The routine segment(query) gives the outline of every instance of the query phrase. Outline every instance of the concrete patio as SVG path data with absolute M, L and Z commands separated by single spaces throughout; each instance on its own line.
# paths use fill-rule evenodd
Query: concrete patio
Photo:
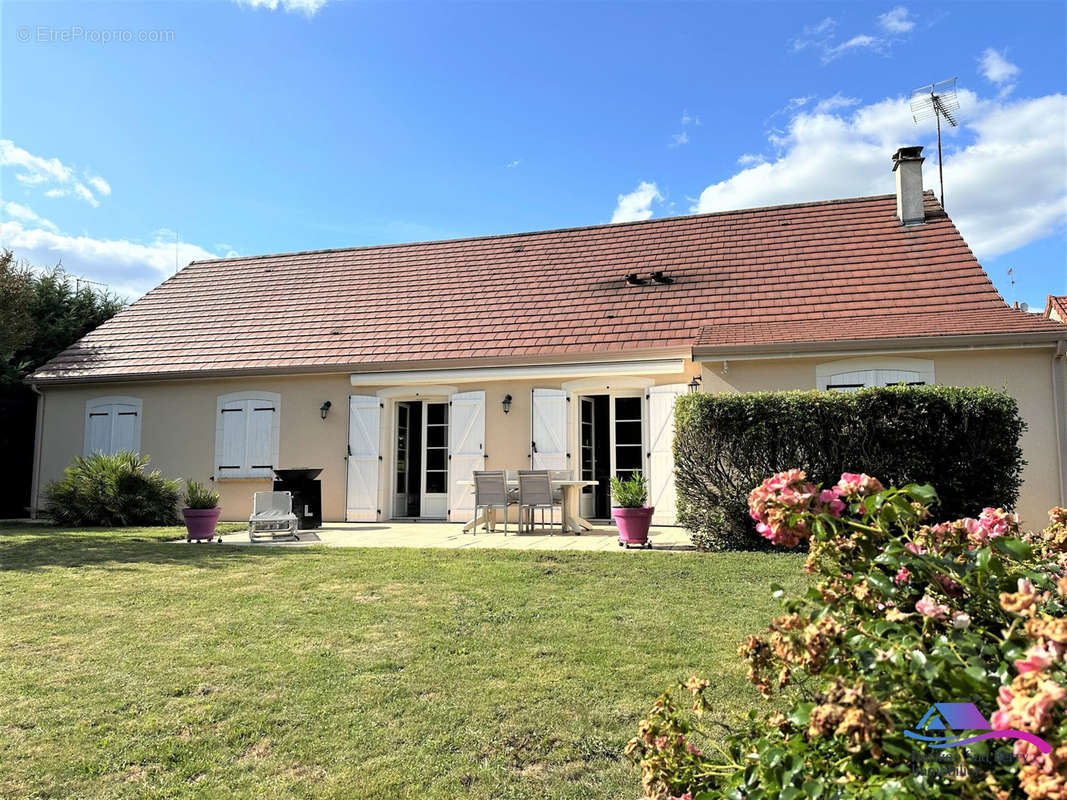
M 461 524 L 421 522 L 384 522 L 380 523 L 328 523 L 316 530 L 302 531 L 298 542 L 288 541 L 250 543 L 247 532 L 230 533 L 223 536 L 223 544 L 257 547 L 303 547 L 317 545 L 332 547 L 396 547 L 460 549 L 465 548 L 490 548 L 520 550 L 562 550 L 620 552 L 627 548 L 619 547 L 617 530 L 610 526 L 599 526 L 580 535 L 540 532 L 516 535 L 513 524 L 506 537 L 500 528 L 495 532 L 463 533 Z M 684 551 L 693 549 L 685 529 L 678 527 L 652 527 L 650 535 L 654 550 Z M 642 552 L 637 547 L 627 549 L 632 552 Z

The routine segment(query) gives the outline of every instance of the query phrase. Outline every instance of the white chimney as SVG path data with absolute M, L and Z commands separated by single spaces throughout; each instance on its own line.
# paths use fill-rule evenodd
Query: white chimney
M 893 170 L 896 174 L 897 216 L 904 225 L 923 224 L 925 220 L 923 193 L 922 166 L 925 159 L 921 155 L 923 148 L 919 146 L 901 147 L 893 156 Z

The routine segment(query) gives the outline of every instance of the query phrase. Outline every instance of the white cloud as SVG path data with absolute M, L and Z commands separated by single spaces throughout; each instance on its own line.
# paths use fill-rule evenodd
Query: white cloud
M 1002 97 L 1006 96 L 1011 93 L 1015 86 L 1015 80 L 1021 72 L 1020 68 L 1015 64 L 1009 61 L 1003 53 L 992 48 L 987 48 L 979 58 L 979 71 L 986 79 L 1000 87 Z
M 506 168 L 511 169 L 518 167 L 522 163 L 522 159 L 516 159 L 509 162 L 505 165 Z
M 745 153 L 738 157 L 737 161 L 738 165 L 747 166 L 764 163 L 766 161 L 766 157 L 762 154 L 749 154 Z
M 681 124 L 684 126 L 691 124 L 697 126 L 702 125 L 702 121 L 698 116 L 692 115 L 686 110 L 683 110 L 681 118 Z
M 1 202 L 0 208 L 7 217 L 38 225 L 47 230 L 53 232 L 58 232 L 58 227 L 50 221 L 41 217 L 31 209 L 23 205 L 13 202 Z
M 795 52 L 811 50 L 819 54 L 821 62 L 825 65 L 846 54 L 864 51 L 887 54 L 902 34 L 910 32 L 915 26 L 915 21 L 911 19 L 909 10 L 903 6 L 898 6 L 878 16 L 875 20 L 885 35 L 874 35 L 867 33 L 858 33 L 844 40 L 839 40 L 837 34 L 837 21 L 829 16 L 818 23 L 804 27 L 801 34 L 791 41 L 791 49 Z
M 670 147 L 676 147 L 689 143 L 689 138 L 688 134 L 685 130 L 680 133 L 672 135 L 671 140 Z
M 99 176 L 87 176 L 87 181 L 92 188 L 99 194 L 105 197 L 111 195 L 111 188 L 107 181 Z
M 16 180 L 28 188 L 43 188 L 46 197 L 55 198 L 74 196 L 95 207 L 99 207 L 99 201 L 87 184 L 76 177 L 74 168 L 64 164 L 57 158 L 45 158 L 34 155 L 14 144 L 12 140 L 0 139 L 0 167 L 14 168 Z M 102 196 L 110 195 L 110 187 L 104 179 L 98 176 L 91 176 L 86 179 Z
M 1062 229 L 1067 218 L 1067 151 L 1062 144 L 1067 138 L 1067 98 L 1062 93 L 1008 103 L 1002 99 L 983 99 L 968 90 L 960 90 L 960 128 L 946 130 L 945 155 L 946 207 L 959 229 L 980 258 L 1007 252 Z M 847 114 L 797 112 L 784 134 L 767 134 L 770 141 L 782 147 L 774 161 L 750 162 L 740 172 L 705 188 L 691 210 L 705 212 L 893 192 L 890 157 L 900 145 L 926 144 L 926 187 L 937 190 L 936 147 L 931 120 L 918 127 L 913 124 L 906 98 L 891 98 L 857 108 Z
M 814 108 L 814 113 L 826 113 L 839 108 L 847 108 L 857 105 L 861 102 L 858 98 L 848 97 L 837 93 L 832 96 L 819 101 Z
M 657 186 L 654 182 L 641 181 L 634 191 L 627 194 L 618 195 L 617 206 L 611 219 L 612 223 L 633 221 L 649 219 L 652 215 L 652 202 L 663 202 L 664 199 Z
M 911 31 L 915 26 L 915 22 L 909 18 L 909 11 L 906 7 L 898 6 L 883 14 L 879 15 L 878 22 L 884 30 L 890 33 L 905 33 Z
M 218 258 L 215 254 L 193 244 L 180 243 L 176 250 L 173 238 L 165 239 L 158 235 L 146 244 L 119 239 L 115 240 L 97 239 L 86 236 L 69 236 L 44 227 L 30 228 L 16 220 L 0 222 L 0 246 L 11 249 L 18 257 L 27 259 L 37 267 L 50 267 L 61 261 L 65 269 L 72 274 L 103 283 L 120 295 L 132 299 L 140 296 L 174 273 L 176 261 L 182 267 L 192 260 Z
M 327 0 L 233 0 L 239 5 L 246 5 L 253 8 L 265 8 L 272 11 L 276 10 L 280 7 L 286 12 L 301 12 L 310 17 L 319 11 L 326 4 Z
M 879 51 L 884 48 L 885 43 L 882 39 L 866 34 L 857 34 L 843 43 L 823 48 L 822 61 L 827 63 L 853 50 L 868 49 Z

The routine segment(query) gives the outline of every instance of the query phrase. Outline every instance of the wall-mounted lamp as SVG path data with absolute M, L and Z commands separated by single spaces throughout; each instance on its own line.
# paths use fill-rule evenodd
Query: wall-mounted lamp
M 510 412 L 512 401 L 512 397 L 510 394 L 506 394 L 502 402 L 503 410 L 506 415 Z
M 320 407 L 320 411 L 321 419 L 325 420 L 329 411 L 332 406 L 331 401 L 327 400 Z
M 690 393 L 694 393 L 698 391 L 702 380 L 701 376 L 694 376 L 692 380 L 688 384 L 688 389 Z

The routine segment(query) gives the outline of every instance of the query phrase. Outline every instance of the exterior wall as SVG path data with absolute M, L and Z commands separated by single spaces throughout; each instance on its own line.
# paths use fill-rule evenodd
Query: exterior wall
M 36 503 L 39 507 L 43 487 L 60 476 L 67 465 L 83 451 L 86 401 L 106 395 L 126 395 L 142 399 L 141 452 L 150 455 L 153 466 L 168 476 L 201 481 L 220 491 L 223 520 L 245 520 L 250 515 L 253 492 L 271 489 L 269 479 L 225 479 L 213 484 L 217 397 L 242 390 L 280 393 L 280 427 L 279 460 L 281 467 L 321 467 L 323 520 L 344 521 L 347 479 L 348 395 L 372 395 L 388 386 L 351 387 L 348 373 L 314 376 L 92 384 L 66 387 L 42 387 L 42 416 Z M 486 394 L 485 449 L 488 469 L 515 469 L 529 466 L 531 422 L 531 393 L 533 388 L 558 388 L 572 377 L 454 384 L 459 391 L 483 390 Z M 380 491 L 384 499 L 391 490 L 392 448 L 384 443 Z M 688 361 L 684 374 L 653 376 L 656 385 L 688 382 L 700 367 Z M 325 421 L 321 420 L 319 408 L 328 399 L 333 405 Z M 507 393 L 514 398 L 509 415 L 503 413 L 502 400 Z M 382 428 L 392 427 L 386 416 L 392 409 L 387 401 Z
M 1062 416 L 1064 409 L 1064 394 L 1058 390 L 1054 399 L 1053 380 L 1064 380 L 1052 375 L 1053 348 L 929 353 L 899 353 L 894 355 L 934 360 L 935 383 L 940 385 L 983 386 L 1005 390 L 1017 400 L 1021 415 L 1029 427 L 1021 440 L 1027 464 L 1024 470 L 1024 482 L 1017 509 L 1025 526 L 1041 527 L 1046 523 L 1048 509 L 1065 501 L 1061 496 L 1060 455 L 1057 444 L 1056 404 Z M 702 392 L 743 392 L 816 388 L 816 366 L 821 363 L 848 357 L 838 355 L 818 358 L 787 358 L 728 361 L 724 372 L 722 360 L 703 362 Z

